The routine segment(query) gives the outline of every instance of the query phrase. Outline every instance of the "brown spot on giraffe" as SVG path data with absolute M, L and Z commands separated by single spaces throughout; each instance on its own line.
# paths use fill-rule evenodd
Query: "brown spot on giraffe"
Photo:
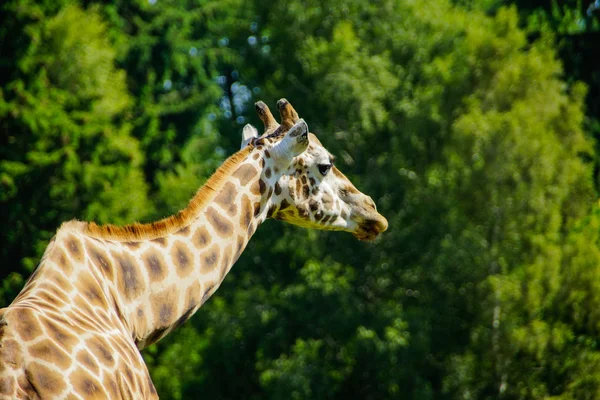
M 102 364 L 104 366 L 108 368 L 112 368 L 115 363 L 115 358 L 113 357 L 113 353 L 115 350 L 105 339 L 99 336 L 94 336 L 86 341 L 86 348 L 90 350 Z
M 244 237 L 240 235 L 239 234 L 237 239 L 236 246 L 236 253 L 233 259 L 232 264 L 236 262 L 239 258 L 243 252 L 246 241 Z
M 124 242 L 124 245 L 131 250 L 134 251 L 140 248 L 141 244 L 141 242 L 138 242 L 130 241 L 128 242 Z
M 53 270 L 46 272 L 46 279 L 54 283 L 62 292 L 66 293 L 71 292 L 74 288 L 70 281 L 66 279 L 64 275 L 53 269 Z
M 154 325 L 158 328 L 168 328 L 174 319 L 175 311 L 174 306 L 178 299 L 178 287 L 175 284 L 159 292 L 150 295 L 150 302 L 152 314 L 154 315 L 155 323 Z
M 91 317 L 95 320 L 98 318 L 93 307 L 91 306 L 82 293 L 78 293 L 72 298 L 72 302 L 77 305 L 79 315 L 71 317 L 74 319 L 79 318 L 78 321 L 81 326 L 87 326 L 90 324 L 80 315 L 83 314 L 86 316 Z
M 220 205 L 222 209 L 226 211 L 228 215 L 233 216 L 237 215 L 237 205 L 235 201 L 237 193 L 237 189 L 231 182 L 227 182 L 219 194 L 215 199 L 215 202 Z
M 166 326 L 165 328 L 161 328 L 157 329 L 150 334 L 145 340 L 145 345 L 146 347 L 156 342 L 161 339 L 164 335 L 167 329 Z
M 112 280 L 114 276 L 113 266 L 108 256 L 104 251 L 99 249 L 96 245 L 88 245 L 88 253 L 90 256 L 92 262 L 101 269 L 107 278 L 107 279 Z
M 276 195 L 278 196 L 280 195 L 282 191 L 281 186 L 278 181 L 277 183 L 276 181 L 274 189 Z
M 308 185 L 304 185 L 303 188 L 303 198 L 305 199 L 309 198 L 310 193 L 310 189 Z
M 182 236 L 186 237 L 189 236 L 190 232 L 190 227 L 188 226 L 184 226 L 184 227 L 177 231 L 176 234 Z
M 135 314 L 135 318 L 132 318 L 132 322 L 135 332 L 147 332 L 149 325 L 148 321 L 149 322 L 143 307 L 139 305 Z
M 170 325 L 174 314 L 174 310 L 172 305 L 170 304 L 164 304 L 160 307 L 159 318 L 159 322 L 162 324 L 166 325 Z
M 300 180 L 298 179 L 297 178 L 295 185 L 295 189 L 296 195 L 300 198 L 301 198 L 302 190 L 302 184 Z
M 247 195 L 244 194 L 242 197 L 241 202 L 240 225 L 243 227 L 248 227 L 251 221 L 252 217 L 252 213 L 253 211 L 251 202 Z
M 206 227 L 202 226 L 197 229 L 196 230 L 192 238 L 192 242 L 193 242 L 196 248 L 200 250 L 206 247 L 211 242 L 211 238 L 209 233 Z
M 260 214 L 261 208 L 261 203 L 259 202 L 255 202 L 254 205 L 254 217 L 256 217 Z
M 39 297 L 43 299 L 49 304 L 53 306 L 58 308 L 62 306 L 71 302 L 71 300 L 68 295 L 64 293 L 55 285 L 51 283 L 41 283 L 38 285 L 39 293 Z
M 265 193 L 266 189 L 266 185 L 262 178 L 258 180 L 259 186 L 259 190 L 261 195 Z
M 207 273 L 212 271 L 218 264 L 220 256 L 220 248 L 216 244 L 208 248 L 205 253 L 201 256 L 202 264 L 201 269 L 202 267 L 202 272 Z
M 84 261 L 84 253 L 81 242 L 78 238 L 72 235 L 65 240 L 67 250 L 72 258 L 76 261 L 80 263 Z
M 71 359 L 69 354 L 49 339 L 45 339 L 32 345 L 28 349 L 29 355 L 37 359 L 43 360 L 49 363 L 54 364 L 64 371 L 71 365 Z
M 181 325 L 188 320 L 198 307 L 199 305 L 199 300 L 201 293 L 201 285 L 197 280 L 186 290 L 186 297 L 188 300 L 186 305 L 184 309 L 186 310 L 181 316 L 175 323 L 173 329 Z
M 201 304 L 204 304 L 209 297 L 215 292 L 218 286 L 216 282 L 212 281 L 214 282 L 207 282 L 206 284 L 204 293 L 201 300 Z
M 21 338 L 22 340 L 27 341 L 33 340 L 37 337 L 41 336 L 43 332 L 33 310 L 26 308 L 20 308 L 22 309 L 15 310 L 13 314 L 15 316 L 12 320 L 12 322 L 15 326 L 15 330 Z
M 297 206 L 298 214 L 303 218 L 308 218 L 308 216 L 309 214 L 307 209 L 303 206 L 299 204 Z
M 72 274 L 72 268 L 71 264 L 68 260 L 65 252 L 62 248 L 58 248 L 54 247 L 50 254 L 50 261 L 54 262 L 56 265 L 60 266 L 65 274 Z
M 8 376 L 0 378 L 0 395 L 2 395 L 6 396 L 10 398 L 16 390 L 15 383 L 16 383 L 13 377 Z
M 143 280 L 137 267 L 137 262 L 133 256 L 126 252 L 122 252 L 114 255 L 115 261 L 118 267 L 117 272 L 118 287 L 121 293 L 124 293 L 127 300 L 131 301 L 140 295 L 143 289 Z
M 98 380 L 89 373 L 84 369 L 79 369 L 70 375 L 71 381 L 75 389 L 80 395 L 86 399 L 106 399 L 108 395 Z
M 7 338 L 2 340 L 2 346 L 0 346 L 0 355 L 4 365 L 0 365 L 0 367 L 9 366 L 17 366 L 22 365 L 23 361 L 23 355 L 22 348 L 16 340 Z
M 255 195 L 257 196 L 261 194 L 260 188 L 263 183 L 264 185 L 264 181 L 262 184 L 260 181 L 260 179 L 256 180 L 255 180 L 250 187 L 250 192 Z
M 100 370 L 99 366 L 97 362 L 94 358 L 89 350 L 84 348 L 78 352 L 76 356 L 76 360 L 82 365 L 91 371 L 96 375 L 98 375 Z
M 270 206 L 267 212 L 267 218 L 272 218 L 273 214 L 277 211 L 277 206 L 274 204 Z
M 253 235 L 255 231 L 255 227 L 254 224 L 250 223 L 247 230 L 247 237 L 249 238 Z
M 119 398 L 122 394 L 118 392 L 120 391 L 118 389 L 117 383 L 112 374 L 104 374 L 103 384 L 109 395 L 109 398 L 114 399 Z
M 29 370 L 25 370 L 23 374 L 18 377 L 17 382 L 18 386 L 25 395 L 24 397 L 27 399 L 38 399 L 39 397 L 38 391 L 32 386 L 31 381 L 35 378 L 31 377 L 31 373 Z M 20 394 L 22 392 L 17 392 Z
M 53 370 L 46 366 L 34 361 L 28 365 L 25 374 L 31 386 L 36 394 L 33 398 L 39 398 L 38 393 L 43 393 L 47 396 L 50 395 L 58 396 L 66 387 L 63 376 L 60 372 Z
M 264 173 L 266 178 L 268 179 L 270 178 L 272 174 L 271 169 L 272 168 L 268 167 L 266 168 Z
M 214 228 L 218 235 L 225 238 L 233 232 L 233 227 L 231 223 L 217 212 L 214 208 L 208 207 L 205 213 L 207 218 L 207 222 L 211 224 Z
M 189 275 L 193 270 L 193 257 L 187 246 L 182 241 L 176 241 L 173 245 L 171 251 L 171 256 L 174 263 L 176 267 L 176 271 L 179 277 L 185 277 Z
M 189 319 L 195 310 L 195 305 L 191 306 L 188 306 L 187 310 L 183 313 L 181 317 L 177 319 L 177 320 L 174 324 L 174 329 L 180 326 Z
M 146 265 L 149 277 L 151 282 L 157 282 L 161 281 L 166 277 L 167 273 L 167 268 L 162 254 L 154 248 L 150 248 L 142 254 L 142 262 Z
M 82 293 L 88 300 L 92 306 L 95 306 L 106 309 L 108 305 L 104 296 L 98 283 L 89 271 L 80 272 L 78 288 L 80 293 Z
M 159 237 L 152 240 L 151 239 L 151 243 L 154 243 L 158 245 L 163 248 L 167 246 L 168 242 L 168 240 L 167 239 L 163 237 Z
M 250 164 L 242 164 L 232 175 L 239 180 L 241 186 L 246 186 L 258 173 L 255 167 Z
M 188 288 L 186 292 L 186 296 L 185 296 L 188 300 L 187 307 L 189 308 L 193 307 L 197 307 L 199 303 L 199 299 L 202 293 L 201 294 L 202 288 L 202 284 L 198 281 L 194 281 Z
M 322 210 L 318 210 L 314 215 L 316 221 L 319 222 L 323 219 L 324 215 L 323 211 Z

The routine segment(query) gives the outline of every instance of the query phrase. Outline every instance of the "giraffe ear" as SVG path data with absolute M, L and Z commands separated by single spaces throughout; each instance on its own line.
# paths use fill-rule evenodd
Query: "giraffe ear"
M 276 157 L 283 160 L 290 161 L 295 157 L 304 152 L 307 148 L 309 143 L 308 134 L 309 129 L 306 123 L 303 119 L 299 119 L 284 135 L 283 137 L 273 148 Z
M 258 132 L 256 128 L 249 124 L 246 124 L 243 129 L 242 136 L 242 140 L 240 149 L 242 149 L 246 147 L 251 141 L 253 139 L 258 137 Z

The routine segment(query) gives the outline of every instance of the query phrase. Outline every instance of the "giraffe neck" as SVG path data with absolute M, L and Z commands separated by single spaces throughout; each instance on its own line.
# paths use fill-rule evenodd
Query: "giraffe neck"
M 14 303 L 31 306 L 38 309 L 49 308 L 73 320 L 84 321 L 95 329 L 104 330 L 119 329 L 131 337 L 140 349 L 154 343 L 191 317 L 216 290 L 239 257 L 257 228 L 274 210 L 273 201 L 277 178 L 270 167 L 265 167 L 265 159 L 269 160 L 269 155 L 260 146 L 252 151 L 240 152 L 231 158 L 211 177 L 185 210 L 173 217 L 147 225 L 135 225 L 119 228 L 110 226 L 104 227 L 77 222 L 70 222 L 63 225 L 47 250 L 38 268 Z
M 127 243 L 127 253 L 132 252 L 135 259 L 139 261 L 141 276 L 139 281 L 146 283 L 143 288 L 130 287 L 140 294 L 127 296 L 127 289 L 120 307 L 131 333 L 139 348 L 143 348 L 163 337 L 191 317 L 216 290 L 239 257 L 259 225 L 266 219 L 273 190 L 273 182 L 264 175 L 264 162 L 261 153 L 256 150 L 229 175 L 212 200 L 202 207 L 190 221 L 172 234 L 147 241 Z M 127 266 L 128 261 L 124 258 L 116 260 L 116 265 Z M 125 266 L 124 277 L 129 272 Z

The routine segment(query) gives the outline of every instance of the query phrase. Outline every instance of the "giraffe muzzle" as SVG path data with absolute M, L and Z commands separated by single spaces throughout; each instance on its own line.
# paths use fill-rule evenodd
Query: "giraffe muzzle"
M 365 241 L 371 241 L 376 239 L 379 235 L 381 233 L 387 230 L 388 226 L 388 223 L 385 217 L 379 215 L 374 219 L 368 219 L 361 222 L 358 226 L 357 230 L 354 231 L 353 234 L 358 240 Z

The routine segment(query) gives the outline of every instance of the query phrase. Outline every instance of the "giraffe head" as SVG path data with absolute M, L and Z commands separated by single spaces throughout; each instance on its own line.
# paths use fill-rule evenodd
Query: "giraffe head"
M 257 130 L 249 124 L 245 126 L 243 132 L 242 148 L 250 144 L 258 149 L 264 160 L 262 174 L 262 179 L 274 189 L 269 199 L 269 210 L 266 216 L 307 228 L 344 231 L 351 232 L 358 240 L 373 240 L 388 227 L 387 220 L 377 212 L 376 205 L 372 199 L 358 190 L 334 165 L 335 158 L 324 147 L 315 135 L 309 132 L 307 124 L 301 119 L 287 100 L 282 99 L 277 102 L 282 124 L 278 124 L 267 106 L 262 102 L 256 103 L 256 109 L 265 127 L 265 132 L 259 137 Z

